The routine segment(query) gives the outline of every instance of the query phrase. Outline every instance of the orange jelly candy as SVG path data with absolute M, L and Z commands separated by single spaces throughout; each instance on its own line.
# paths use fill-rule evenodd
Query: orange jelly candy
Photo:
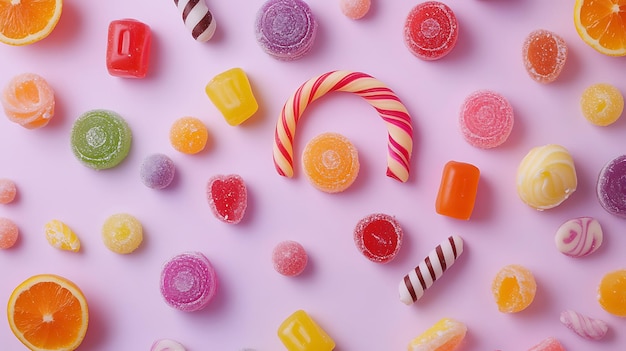
M 598 300 L 603 309 L 616 316 L 622 317 L 626 317 L 626 269 L 621 269 L 606 274 L 601 281 L 598 288 Z
M 459 219 L 468 220 L 472 214 L 475 202 L 480 174 L 479 169 L 473 165 L 466 163 L 450 161 L 444 167 L 442 178 L 435 206 L 437 213 L 450 217 Z
M 1 101 L 6 115 L 8 119 L 28 129 L 34 129 L 46 126 L 54 115 L 55 102 L 54 92 L 45 79 L 38 75 L 31 73 L 25 73 L 14 77 L 8 84 L 2 92 Z
M 536 292 L 537 286 L 532 272 L 520 265 L 513 264 L 504 267 L 498 272 L 492 283 L 492 291 L 497 305 L 500 312 L 507 313 L 514 313 L 519 312 L 527 308 L 533 302 Z
M 540 29 L 530 33 L 526 39 L 523 46 L 523 57 L 525 68 L 532 79 L 540 83 L 550 83 L 557 79 L 561 72 L 565 63 L 568 51 L 565 41 L 558 35 L 549 31 Z
M 194 154 L 198 153 L 204 149 L 208 140 L 208 130 L 202 121 L 194 117 L 184 117 L 175 121 L 170 130 L 170 141 L 172 146 L 178 151 L 187 154 Z
M 309 141 L 304 150 L 302 159 L 304 170 L 309 180 L 313 186 L 322 191 L 329 193 L 335 193 L 343 191 L 349 187 L 357 177 L 359 169 L 359 163 L 357 150 L 347 138 L 339 134 L 330 132 L 321 134 Z

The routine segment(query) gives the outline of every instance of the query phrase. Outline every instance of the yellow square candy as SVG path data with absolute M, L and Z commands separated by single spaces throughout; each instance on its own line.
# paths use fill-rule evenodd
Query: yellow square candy
M 217 75 L 207 84 L 205 90 L 208 97 L 222 114 L 228 124 L 235 126 L 242 123 L 253 115 L 258 109 L 258 105 L 253 93 L 248 79 L 244 71 L 240 68 L 233 68 Z
M 335 348 L 335 343 L 325 331 L 315 323 L 315 322 L 304 310 L 298 310 L 284 320 L 278 329 L 278 336 L 289 351 L 331 351 Z

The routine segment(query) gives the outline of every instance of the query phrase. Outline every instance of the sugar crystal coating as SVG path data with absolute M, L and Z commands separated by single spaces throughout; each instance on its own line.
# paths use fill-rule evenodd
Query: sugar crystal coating
M 3 178 L 0 181 L 0 204 L 8 204 L 14 201 L 17 193 L 17 189 L 16 185 L 12 180 Z
M 379 263 L 387 263 L 394 259 L 399 251 L 402 244 L 403 235 L 403 231 L 398 221 L 393 216 L 381 213 L 374 213 L 363 218 L 358 222 L 354 231 L 354 241 L 357 248 L 365 257 L 371 261 Z
M 519 312 L 527 308 L 533 301 L 536 293 L 537 287 L 534 277 L 531 271 L 520 265 L 512 264 L 501 268 L 496 275 L 492 283 L 492 292 L 499 311 L 505 313 L 514 313 Z
M 13 247 L 17 240 L 19 235 L 19 231 L 17 225 L 11 220 L 7 218 L 0 217 L 0 249 L 7 249 Z
M 22 126 L 28 129 L 34 129 L 46 126 L 54 115 L 55 111 L 55 98 L 53 89 L 43 77 L 33 73 L 24 73 L 13 77 L 4 89 L 0 97 L 0 101 L 4 109 L 5 114 L 9 120 Z
M 279 243 L 275 246 L 272 252 L 272 260 L 274 268 L 280 274 L 287 276 L 296 276 L 302 273 L 306 267 L 308 260 L 308 256 L 302 245 L 295 241 L 287 240 Z
M 466 141 L 473 146 L 485 149 L 496 147 L 505 142 L 511 133 L 514 123 L 514 115 L 512 107 L 506 98 L 500 94 L 492 91 L 483 90 L 474 92 L 467 97 L 462 106 L 459 121 L 461 132 Z
M 405 22 L 404 29 L 404 41 L 409 51 L 419 58 L 425 60 L 437 60 L 449 54 L 455 46 L 458 38 L 458 23 L 455 15 L 451 8 L 439 1 L 426 1 L 415 6 L 409 13 Z
M 166 303 L 176 309 L 187 312 L 197 311 L 203 309 L 211 300 L 215 296 L 218 286 L 217 276 L 211 263 L 205 255 L 199 252 L 186 252 L 175 256 L 165 263 L 162 270 L 160 280 L 160 291 Z
M 107 248 L 116 253 L 121 254 L 129 254 L 136 250 L 139 247 L 143 240 L 143 228 L 140 222 L 132 215 L 124 213 L 121 213 L 112 215 L 106 219 L 103 225 L 101 235 L 103 242 Z
M 443 318 L 410 342 L 408 349 L 410 351 L 453 351 L 458 349 L 465 337 L 467 330 L 466 324 L 450 318 Z
M 175 175 L 175 166 L 172 160 L 166 155 L 157 153 L 147 156 L 142 162 L 140 170 L 140 177 L 143 184 L 152 189 L 163 189 L 169 186 Z
M 329 193 L 336 193 L 341 192 L 350 187 L 357 178 L 360 166 L 357 148 L 345 137 L 337 133 L 329 133 L 323 133 L 311 139 L 306 145 L 302 155 L 302 163 L 307 178 L 312 185 L 319 190 Z
M 359 19 L 365 16 L 369 11 L 371 4 L 371 0 L 339 0 L 339 3 L 341 11 L 345 16 L 351 19 Z
M 234 174 L 229 175 L 217 175 L 210 178 L 207 187 L 207 198 L 211 209 L 214 215 L 219 219 L 227 223 L 236 224 L 240 222 L 243 218 L 247 207 L 247 188 L 241 176 Z
M 596 251 L 601 246 L 603 239 L 603 232 L 600 223 L 596 219 L 589 217 L 580 217 L 569 220 L 561 225 L 558 229 L 555 238 L 557 249 L 564 254 L 574 257 L 584 257 Z
M 54 219 L 45 224 L 45 235 L 49 244 L 55 248 L 68 251 L 77 252 L 80 250 L 80 240 L 73 230 L 66 224 L 59 220 Z
M 600 126 L 607 126 L 612 124 L 618 120 L 623 113 L 624 105 L 624 98 L 620 90 L 616 87 L 610 84 L 604 83 L 597 83 L 586 88 L 581 96 L 580 103 L 583 116 L 592 124 Z
M 530 33 L 525 40 L 522 49 L 523 61 L 526 71 L 532 79 L 540 83 L 550 83 L 556 80 L 561 73 L 566 61 L 568 50 L 565 41 L 558 35 L 550 31 L 539 29 Z
M 596 187 L 597 197 L 602 207 L 609 213 L 622 218 L 626 218 L 626 155 L 621 155 L 608 162 L 601 170 L 598 177 Z
M 172 125 L 170 129 L 170 142 L 173 148 L 182 153 L 189 154 L 196 154 L 203 150 L 206 146 L 208 139 L 208 130 L 202 121 L 194 117 L 184 117 L 176 120 Z

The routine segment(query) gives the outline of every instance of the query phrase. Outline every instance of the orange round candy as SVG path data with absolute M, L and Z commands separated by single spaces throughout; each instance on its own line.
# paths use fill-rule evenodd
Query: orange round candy
M 313 186 L 322 191 L 329 193 L 334 193 L 341 192 L 348 188 L 354 181 L 358 175 L 359 167 L 358 154 L 356 149 L 352 143 L 345 137 L 339 134 L 330 132 L 321 134 L 309 141 L 303 152 L 302 160 L 305 173 L 307 177 Z
M 4 89 L 1 96 L 1 101 L 6 115 L 9 120 L 18 124 L 28 129 L 34 129 L 46 126 L 54 115 L 55 101 L 54 92 L 45 79 L 37 74 L 29 73 L 26 73 L 15 76 Z
M 536 282 L 531 271 L 520 265 L 512 264 L 504 267 L 498 272 L 492 283 L 492 291 L 497 305 L 500 312 L 507 313 L 512 313 L 519 312 L 527 308 L 533 302 L 536 292 Z
M 525 68 L 532 79 L 540 83 L 550 83 L 557 79 L 564 67 L 568 51 L 565 41 L 555 33 L 541 29 L 530 33 L 526 39 L 523 46 L 523 57 Z
M 601 281 L 598 288 L 598 300 L 603 309 L 616 316 L 622 317 L 626 317 L 626 269 L 621 269 L 606 274 Z
M 184 117 L 175 121 L 170 130 L 170 141 L 172 146 L 178 151 L 187 154 L 195 154 L 203 150 L 207 144 L 208 136 L 208 130 L 202 121 L 194 117 Z

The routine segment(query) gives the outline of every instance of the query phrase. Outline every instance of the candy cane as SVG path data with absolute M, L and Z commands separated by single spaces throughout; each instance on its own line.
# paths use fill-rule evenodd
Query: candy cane
M 406 108 L 395 93 L 380 81 L 365 73 L 346 71 L 332 71 L 310 79 L 298 88 L 294 94 L 288 99 L 283 108 L 276 126 L 273 150 L 273 158 L 276 169 L 281 176 L 293 177 L 293 145 L 297 124 L 307 106 L 314 101 L 330 92 L 341 91 L 350 92 L 362 97 L 375 108 L 386 124 L 388 137 L 387 175 L 402 182 L 407 182 L 409 175 L 409 166 L 413 143 L 411 119 Z

